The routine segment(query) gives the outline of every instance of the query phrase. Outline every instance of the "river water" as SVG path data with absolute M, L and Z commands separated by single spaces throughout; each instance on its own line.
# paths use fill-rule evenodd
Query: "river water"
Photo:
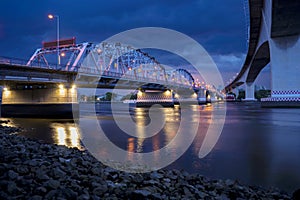
M 156 136 L 145 139 L 136 138 L 124 133 L 117 125 L 113 117 L 109 104 L 98 104 L 95 108 L 97 114 L 96 119 L 100 126 L 111 141 L 122 149 L 132 152 L 137 152 L 141 153 L 150 152 L 161 148 L 168 144 L 175 136 L 181 121 L 183 120 L 192 121 L 199 116 L 199 127 L 193 142 L 184 154 L 167 168 L 183 169 L 192 173 L 199 173 L 212 178 L 231 179 L 236 179 L 243 183 L 253 185 L 259 185 L 265 187 L 276 187 L 291 192 L 300 187 L 300 109 L 279 109 L 261 108 L 258 102 L 231 102 L 226 104 L 226 118 L 225 123 L 218 141 L 210 153 L 205 157 L 201 159 L 198 156 L 199 150 L 209 126 L 213 119 L 211 113 L 216 107 L 220 107 L 224 108 L 225 103 L 218 103 L 206 106 L 200 105 L 194 105 L 189 108 L 159 108 L 166 123 Z M 78 131 L 73 121 L 65 120 L 10 118 L 9 125 L 14 126 L 23 127 L 23 131 L 21 135 L 43 141 L 83 149 L 80 139 L 82 136 L 82 132 Z M 149 109 L 130 107 L 129 111 L 130 115 L 126 116 L 126 110 L 118 109 L 118 116 L 124 116 L 123 121 L 133 119 L 135 123 L 145 125 L 150 124 L 149 113 Z M 81 105 L 83 116 L 89 116 L 89 111 L 87 105 Z M 183 112 L 187 112 L 188 109 L 190 113 L 188 119 L 181 119 Z M 91 132 L 95 131 L 95 127 L 87 127 L 81 131 Z M 104 153 L 109 154 L 109 150 L 103 149 Z

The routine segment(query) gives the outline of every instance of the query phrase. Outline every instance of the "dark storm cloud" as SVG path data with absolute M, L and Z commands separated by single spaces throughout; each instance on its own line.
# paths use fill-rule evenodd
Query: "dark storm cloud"
M 47 19 L 47 13 L 53 13 L 60 16 L 61 29 L 61 38 L 66 38 L 76 36 L 78 42 L 90 41 L 91 42 L 99 42 L 119 32 L 134 28 L 151 26 L 168 28 L 176 30 L 186 34 L 196 40 L 205 47 L 208 52 L 216 59 L 217 65 L 222 67 L 222 58 L 229 56 L 223 66 L 226 70 L 240 68 L 240 66 L 231 66 L 228 60 L 232 58 L 234 62 L 233 64 L 237 65 L 243 62 L 243 56 L 246 52 L 245 39 L 246 41 L 246 32 L 243 0 L 189 0 L 185 1 L 179 0 L 134 0 L 130 1 L 118 0 L 46 0 L 39 1 L 35 0 L 2 0 L 0 8 L 0 56 L 16 57 L 28 59 L 35 49 L 41 46 L 42 41 L 54 40 L 56 37 L 56 22 Z M 241 58 L 238 61 L 234 58 Z

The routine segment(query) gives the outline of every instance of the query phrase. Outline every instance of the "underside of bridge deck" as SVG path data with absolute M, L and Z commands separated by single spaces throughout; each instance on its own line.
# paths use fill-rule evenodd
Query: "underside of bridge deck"
M 300 14 L 299 10 L 300 6 L 300 1 L 298 0 L 273 0 L 272 7 L 272 17 L 271 36 L 272 38 L 277 37 L 282 37 L 286 36 L 299 35 L 300 33 Z

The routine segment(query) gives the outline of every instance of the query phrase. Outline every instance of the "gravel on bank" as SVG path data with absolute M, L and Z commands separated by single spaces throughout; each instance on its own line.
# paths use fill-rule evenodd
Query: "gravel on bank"
M 30 199 L 34 200 L 45 199 L 79 199 L 83 200 L 94 199 L 159 199 L 241 199 L 291 199 L 291 195 L 275 189 L 269 190 L 260 187 L 243 185 L 236 181 L 228 180 L 212 180 L 198 174 L 188 174 L 187 172 L 175 170 L 160 170 L 149 173 L 141 174 L 132 174 L 116 170 L 105 166 L 99 162 L 86 151 L 81 151 L 77 149 L 67 147 L 44 143 L 26 138 L 12 133 L 18 132 L 19 129 L 11 127 L 0 126 L 0 199 Z

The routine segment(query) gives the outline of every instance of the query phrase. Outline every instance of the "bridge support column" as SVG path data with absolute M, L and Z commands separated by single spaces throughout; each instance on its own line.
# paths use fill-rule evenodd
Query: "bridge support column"
M 238 98 L 239 94 L 239 88 L 237 87 L 232 91 L 235 95 L 236 99 Z
M 208 103 L 207 100 L 207 95 L 209 95 L 209 91 L 203 88 L 198 88 L 200 89 L 195 91 L 190 89 L 176 91 L 179 92 L 174 95 L 174 103 L 177 104 L 183 105 L 200 104 L 204 104 Z
M 298 35 L 296 36 L 271 38 L 269 42 L 270 46 L 271 68 L 271 78 L 272 90 L 271 97 L 262 99 L 262 107 L 300 107 L 300 58 L 299 54 L 300 50 L 300 36 Z
M 169 90 L 165 90 L 167 91 L 150 91 L 144 92 L 146 91 L 140 91 L 137 93 L 137 97 L 136 106 L 139 107 L 149 107 L 155 104 L 157 104 L 161 105 L 165 107 L 173 107 L 174 105 L 173 95 L 171 91 Z
M 198 103 L 201 104 L 206 104 L 207 102 L 206 91 L 208 91 L 202 88 L 198 91 Z
M 213 102 L 217 102 L 218 100 L 217 94 L 214 92 L 210 91 L 210 101 Z
M 256 100 L 254 96 L 254 83 L 246 83 L 245 97 L 245 101 L 256 101 Z
M 32 118 L 30 117 L 53 118 L 73 118 L 73 107 L 74 109 L 74 115 L 78 115 L 77 110 L 78 112 L 77 92 L 77 88 L 67 88 L 60 85 L 60 87 L 52 88 L 31 88 L 21 89 L 17 87 L 13 88 L 8 88 L 4 87 L 2 91 L 1 117 L 25 117 Z

